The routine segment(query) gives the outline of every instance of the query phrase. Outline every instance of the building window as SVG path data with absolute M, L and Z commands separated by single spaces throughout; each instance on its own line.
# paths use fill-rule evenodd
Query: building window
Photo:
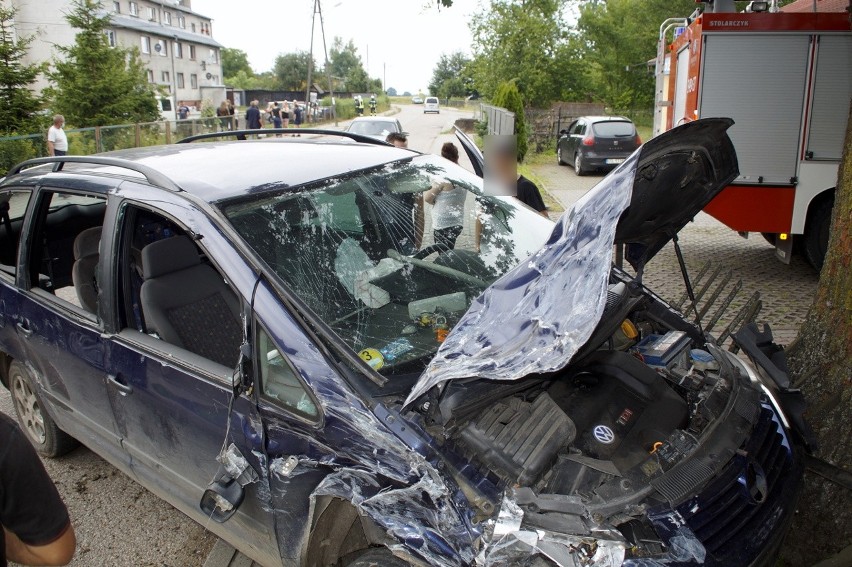
M 110 47 L 116 47 L 117 44 L 116 39 L 115 31 L 113 30 L 105 30 L 105 32 L 104 32 L 107 37 L 108 43 Z
M 163 83 L 170 83 L 170 75 L 169 71 L 162 71 L 161 74 L 161 79 Z
M 180 15 L 179 17 L 178 15 L 178 24 L 180 28 L 185 29 L 186 27 L 186 21 L 184 16 Z
M 174 56 L 177 58 L 183 58 L 183 55 L 182 44 L 178 42 L 175 42 L 173 47 L 174 51 Z
M 215 63 L 218 63 L 218 50 L 214 49 L 210 49 L 209 52 L 209 56 L 211 61 Z
M 189 45 L 189 59 L 194 60 L 196 59 L 196 50 L 194 45 Z
M 115 0 L 113 3 L 113 12 L 116 13 L 120 13 L 120 2 L 117 0 Z
M 134 16 L 138 16 L 138 6 L 137 2 L 133 1 L 129 2 L 129 11 L 130 15 Z
M 168 55 L 168 50 L 167 48 L 168 42 L 164 40 L 158 40 L 156 44 L 155 49 L 160 56 L 165 57 Z
M 165 25 L 172 25 L 172 20 L 171 13 L 167 11 L 163 11 L 163 21 Z
M 184 88 L 185 84 L 184 79 L 184 74 L 182 73 L 176 73 L 177 88 Z
M 196 31 L 196 25 L 197 24 L 193 23 L 191 25 L 191 30 L 194 34 Z
M 154 83 L 155 80 L 154 75 L 154 71 L 150 69 L 148 69 L 147 72 L 148 82 L 150 83 Z
M 198 78 L 196 74 L 191 74 L 190 77 L 190 85 L 192 89 L 197 89 L 198 87 Z
M 151 42 L 150 37 L 146 36 L 142 36 L 140 39 L 141 43 L 141 52 L 144 54 L 151 54 Z
M 146 16 L 149 21 L 156 21 L 157 19 L 156 15 L 156 11 L 154 8 L 148 7 L 146 9 Z

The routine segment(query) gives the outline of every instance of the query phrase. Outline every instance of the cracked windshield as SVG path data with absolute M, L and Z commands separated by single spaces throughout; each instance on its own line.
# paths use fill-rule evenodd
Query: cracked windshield
M 240 234 L 280 279 L 374 369 L 385 375 L 419 373 L 428 363 L 471 302 L 496 279 L 540 248 L 552 231 L 552 224 L 513 199 L 483 195 L 480 179 L 440 158 L 421 156 L 304 187 L 251 196 L 224 207 L 225 214 Z

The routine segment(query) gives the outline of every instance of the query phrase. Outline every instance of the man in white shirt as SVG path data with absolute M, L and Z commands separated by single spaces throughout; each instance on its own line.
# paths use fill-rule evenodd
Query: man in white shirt
M 62 156 L 66 155 L 68 148 L 68 143 L 66 135 L 63 129 L 64 121 L 64 116 L 56 114 L 53 119 L 53 125 L 49 128 L 47 138 L 48 152 L 50 156 Z

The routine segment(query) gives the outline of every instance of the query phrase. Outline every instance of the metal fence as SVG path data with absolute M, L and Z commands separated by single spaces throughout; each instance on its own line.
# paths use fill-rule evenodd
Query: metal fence
M 487 124 L 487 135 L 511 135 L 515 134 L 515 113 L 511 112 L 504 108 L 484 104 L 480 104 L 480 121 L 485 120 Z

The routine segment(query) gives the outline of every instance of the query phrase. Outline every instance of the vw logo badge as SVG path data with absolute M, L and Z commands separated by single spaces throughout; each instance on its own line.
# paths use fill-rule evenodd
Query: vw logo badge
M 615 437 L 614 433 L 611 428 L 605 425 L 596 425 L 593 430 L 593 434 L 596 440 L 601 443 L 606 444 L 610 444 L 614 441 Z

